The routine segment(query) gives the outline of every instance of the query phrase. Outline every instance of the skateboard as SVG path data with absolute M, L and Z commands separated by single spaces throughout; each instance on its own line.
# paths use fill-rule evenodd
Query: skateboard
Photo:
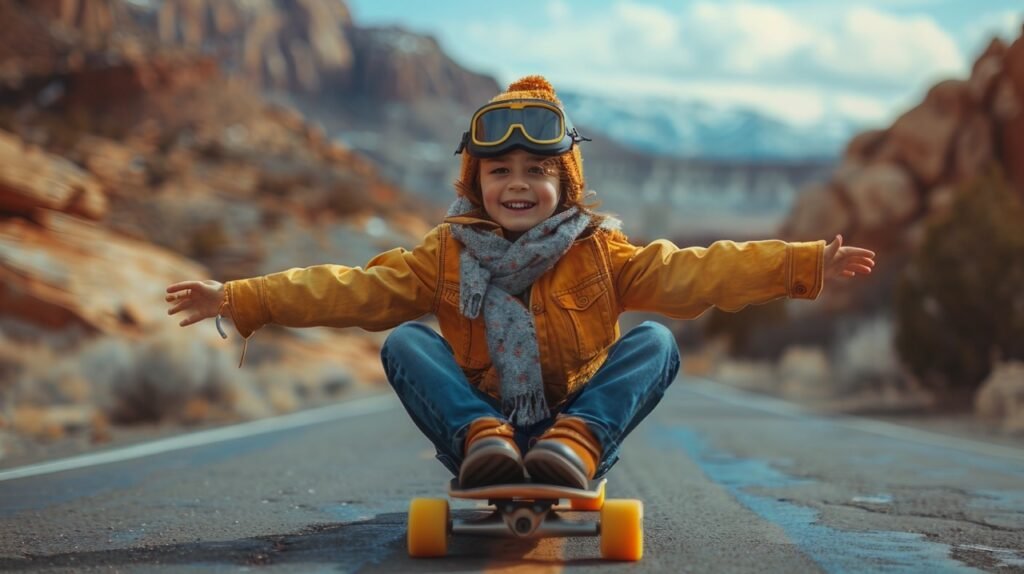
M 447 495 L 454 499 L 485 500 L 494 511 L 485 518 L 469 520 L 451 518 L 448 498 L 416 498 L 411 501 L 408 516 L 407 542 L 409 555 L 413 557 L 433 557 L 446 555 L 449 536 L 510 536 L 519 538 L 599 536 L 602 559 L 636 561 L 642 557 L 642 534 L 643 508 L 641 500 L 623 499 L 605 499 L 606 480 L 593 481 L 584 489 L 528 482 L 493 485 L 464 489 L 459 487 L 457 479 L 452 479 Z M 561 517 L 559 511 L 599 511 L 598 521 L 572 521 Z M 557 506 L 561 500 L 568 500 L 569 506 Z

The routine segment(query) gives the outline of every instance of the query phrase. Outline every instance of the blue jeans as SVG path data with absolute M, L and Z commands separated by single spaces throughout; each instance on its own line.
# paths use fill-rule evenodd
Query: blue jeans
M 583 419 L 602 445 L 603 453 L 594 478 L 602 477 L 617 462 L 620 443 L 654 408 L 676 376 L 680 362 L 678 348 L 670 331 L 661 324 L 647 321 L 628 332 L 610 348 L 608 358 L 588 383 L 574 393 L 545 420 L 525 428 L 516 427 L 515 439 L 523 454 L 551 424 L 559 413 Z M 505 421 L 499 402 L 471 385 L 456 362 L 450 344 L 432 329 L 419 323 L 409 322 L 399 326 L 388 337 L 380 353 L 387 378 L 416 425 L 436 447 L 437 457 L 454 475 L 458 475 L 466 432 L 473 421 L 482 417 L 493 417 Z

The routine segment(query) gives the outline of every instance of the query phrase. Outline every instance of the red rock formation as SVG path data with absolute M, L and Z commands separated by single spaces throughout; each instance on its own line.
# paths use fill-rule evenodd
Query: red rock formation
M 946 80 L 930 89 L 923 102 L 905 113 L 888 129 L 867 131 L 853 138 L 845 150 L 844 159 L 828 184 L 807 189 L 781 229 L 783 237 L 802 240 L 828 238 L 842 231 L 848 242 L 896 253 L 911 247 L 921 235 L 919 222 L 947 209 L 952 189 L 975 178 L 994 162 L 1000 164 L 1024 196 L 1024 35 L 1009 46 L 995 39 L 977 59 L 968 80 Z
M 27 77 L 52 77 L 89 67 L 97 67 L 97 63 L 102 62 L 109 65 L 145 59 L 147 38 L 135 26 L 134 10 L 124 0 L 45 0 L 30 2 L 18 2 L 7 0 L 0 2 L 0 86 L 20 87 Z
M 991 102 L 995 86 L 1001 74 L 1003 61 L 1006 51 L 1006 46 L 1000 39 L 996 38 L 990 44 L 974 64 L 968 83 L 968 92 L 974 103 L 981 106 L 988 106 Z
M 209 50 L 220 54 L 259 84 L 276 89 L 315 92 L 344 78 L 351 67 L 353 58 L 348 36 L 351 20 L 347 6 L 340 1 L 317 0 L 282 0 L 275 2 L 254 3 L 235 0 L 167 0 L 160 5 L 157 21 L 159 37 L 165 44 L 182 46 L 194 51 Z
M 852 212 L 860 230 L 868 233 L 877 234 L 894 225 L 898 227 L 910 221 L 917 212 L 919 200 L 913 181 L 906 171 L 893 164 L 882 162 L 877 162 L 858 169 L 855 174 L 850 176 L 845 188 Z
M 80 48 L 93 49 L 105 45 L 119 28 L 130 23 L 129 10 L 126 4 L 119 0 L 44 0 L 30 3 L 33 10 L 48 21 L 51 26 L 61 27 L 61 33 L 70 32 L 78 36 L 76 43 Z
M 168 250 L 114 233 L 95 223 L 50 209 L 35 209 L 31 221 L 19 218 L 0 219 L 0 310 L 0 316 L 15 318 L 50 329 L 67 329 L 75 325 L 93 332 L 116 336 L 136 336 L 148 331 L 170 328 L 162 303 L 163 287 L 183 277 L 203 277 L 208 275 L 202 267 Z
M 1024 30 L 1021 35 L 1008 49 L 1003 59 L 1003 71 L 1000 107 L 997 111 L 998 132 L 1002 150 L 1001 159 L 1011 178 L 1019 190 L 1024 194 Z
M 275 387 L 294 395 L 292 402 L 260 398 L 259 377 L 284 378 L 283 371 L 297 367 L 252 356 L 253 369 L 234 371 L 236 337 L 224 344 L 209 324 L 182 330 L 167 314 L 162 291 L 169 282 L 213 276 L 221 280 L 330 261 L 359 265 L 384 248 L 411 243 L 428 228 L 417 201 L 382 179 L 368 161 L 337 144 L 291 109 L 266 104 L 248 82 L 223 77 L 213 58 L 179 49 L 161 49 L 147 38 L 120 33 L 136 25 L 146 31 L 147 20 L 130 9 L 133 24 L 122 25 L 121 2 L 84 1 L 17 3 L 0 0 L 0 237 L 0 370 L 11 377 L 0 398 L 16 412 L 46 411 L 47 390 L 71 381 L 86 390 L 76 396 L 117 420 L 194 419 L 216 412 L 247 416 L 329 399 L 331 390 L 352 380 L 380 380 L 380 365 L 373 337 L 363 341 L 358 333 L 319 334 L 316 339 L 282 344 L 302 346 L 303 392 L 282 383 Z M 327 42 L 316 2 L 295 2 L 316 21 L 303 24 L 315 44 Z M 212 3 L 213 32 L 232 29 L 230 7 L 249 3 Z M 86 372 L 78 363 L 89 353 L 126 364 Z M 290 337 L 287 333 L 268 329 L 259 336 L 271 349 Z M 323 61 L 331 61 L 330 47 L 308 46 Z M 205 403 L 212 388 L 226 403 L 215 408 Z M 186 367 L 196 363 L 216 363 L 208 373 Z
M 437 98 L 474 107 L 494 96 L 500 89 L 491 77 L 466 71 L 444 53 L 434 38 L 415 34 L 396 28 L 352 29 L 351 38 L 356 59 L 349 85 L 352 95 L 384 100 L 411 103 L 424 98 Z
M 969 104 L 966 82 L 955 80 L 948 80 L 937 85 L 930 90 L 922 103 L 900 117 L 889 130 L 878 152 L 872 159 L 878 161 L 898 163 L 904 165 L 913 176 L 925 187 L 930 187 L 940 181 L 945 175 L 949 153 L 959 127 L 967 113 Z
M 49 154 L 34 146 L 28 145 L 12 134 L 0 130 L 0 215 L 29 215 L 39 208 L 64 211 L 96 220 L 102 219 L 106 214 L 108 203 L 99 181 L 90 174 L 64 159 Z
M 433 38 L 395 29 L 362 29 L 355 26 L 345 3 L 334 0 L 276 0 L 260 3 L 243 2 L 239 0 L 165 0 L 155 21 L 159 38 L 166 44 L 217 55 L 229 70 L 238 70 L 264 88 L 320 95 L 333 102 L 346 97 L 366 97 L 376 101 L 399 101 L 407 103 L 431 97 L 473 105 L 485 100 L 498 91 L 492 78 L 465 70 L 446 55 Z

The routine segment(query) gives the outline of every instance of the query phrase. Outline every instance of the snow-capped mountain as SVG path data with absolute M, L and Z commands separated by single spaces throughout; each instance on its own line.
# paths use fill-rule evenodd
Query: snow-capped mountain
M 619 99 L 599 95 L 564 92 L 559 94 L 573 122 L 585 136 L 587 128 L 626 146 L 652 154 L 690 158 L 751 161 L 772 160 L 831 159 L 840 155 L 847 141 L 865 126 L 851 119 L 839 118 L 807 126 L 797 126 L 749 108 L 717 106 L 706 102 L 634 97 Z

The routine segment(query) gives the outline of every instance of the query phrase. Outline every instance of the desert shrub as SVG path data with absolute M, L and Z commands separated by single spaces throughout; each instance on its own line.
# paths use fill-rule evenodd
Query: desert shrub
M 896 322 L 895 344 L 901 358 L 923 385 L 958 403 L 967 400 L 989 373 L 996 360 L 1024 359 L 1024 205 L 1000 171 L 994 169 L 975 181 L 958 189 L 949 215 L 929 225 L 920 248 L 912 257 L 897 286 L 895 294 Z
M 180 337 L 152 337 L 135 343 L 111 338 L 101 339 L 85 347 L 80 355 L 64 366 L 73 367 L 93 384 L 95 395 L 93 401 L 117 423 L 134 423 L 155 422 L 178 418 L 191 397 L 204 397 L 216 401 L 223 393 L 232 374 L 231 357 L 199 340 Z

